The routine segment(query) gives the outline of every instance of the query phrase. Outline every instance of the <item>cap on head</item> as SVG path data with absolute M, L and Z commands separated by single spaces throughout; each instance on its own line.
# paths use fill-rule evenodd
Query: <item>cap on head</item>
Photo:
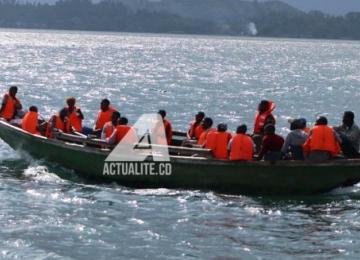
M 315 125 L 327 125 L 328 123 L 328 121 L 326 117 L 322 116 L 320 116 L 316 121 Z
M 238 126 L 236 132 L 238 134 L 246 134 L 247 130 L 247 125 L 243 124 L 243 125 Z
M 160 114 L 162 118 L 165 118 L 166 116 L 166 111 L 164 110 L 159 110 L 158 112 L 159 116 Z

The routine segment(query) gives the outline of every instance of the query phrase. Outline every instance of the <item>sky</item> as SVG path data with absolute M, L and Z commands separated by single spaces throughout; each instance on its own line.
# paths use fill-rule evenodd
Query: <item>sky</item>
M 360 0 L 281 0 L 295 7 L 305 11 L 316 10 L 318 10 L 329 14 L 333 14 L 340 15 L 345 14 L 349 12 L 354 11 L 360 12 Z M 267 1 L 271 1 L 269 0 L 264 0 Z

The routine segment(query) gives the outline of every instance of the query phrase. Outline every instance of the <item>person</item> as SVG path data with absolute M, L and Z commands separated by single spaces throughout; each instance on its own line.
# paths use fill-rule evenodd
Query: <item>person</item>
M 245 124 L 243 125 L 238 126 L 236 133 L 236 135 L 230 140 L 228 149 L 230 152 L 229 159 L 232 161 L 249 161 L 253 159 L 254 149 L 254 144 L 252 139 L 250 136 L 246 135 L 247 130 L 247 126 Z
M 172 141 L 172 134 L 173 136 L 172 130 L 172 126 L 170 121 L 166 119 L 166 111 L 164 110 L 159 110 L 158 113 L 161 117 L 163 121 L 163 124 L 165 131 L 166 140 L 168 145 L 171 145 Z
M 40 135 L 38 121 L 38 108 L 35 106 L 31 106 L 29 109 L 29 110 L 25 115 L 22 120 L 22 124 L 21 125 L 22 129 L 33 134 Z
M 46 132 L 46 136 L 50 138 L 54 137 L 53 136 L 53 132 L 57 131 L 58 132 L 68 133 L 72 133 L 72 127 L 69 121 L 68 114 L 68 110 L 65 108 L 64 108 L 56 115 L 52 116 L 48 123 L 48 126 Z
M 258 155 L 257 160 L 261 160 L 263 157 L 265 161 L 269 161 L 273 162 L 281 159 L 281 150 L 284 143 L 284 139 L 279 134 L 278 136 L 275 132 L 276 130 L 274 125 L 273 124 L 269 124 L 264 127 L 264 136 L 262 142 L 260 153 Z
M 106 123 L 110 121 L 111 121 L 113 112 L 117 111 L 116 109 L 112 107 L 109 100 L 107 99 L 103 99 L 101 102 L 100 106 L 100 110 L 97 117 L 94 128 L 94 134 L 95 134 L 100 137 L 101 135 L 102 130 L 105 124 Z
M 276 121 L 275 118 L 272 113 L 276 107 L 275 103 L 272 101 L 267 100 L 263 100 L 259 103 L 258 108 L 255 118 L 253 134 L 253 140 L 255 144 L 256 152 L 259 152 L 264 134 L 264 126 L 265 126 L 270 124 L 275 125 Z
M 308 135 L 304 130 L 306 126 L 306 119 L 305 122 L 305 127 L 304 124 L 304 119 L 298 119 L 291 121 L 290 129 L 291 131 L 287 136 L 283 145 L 281 151 L 285 156 L 287 158 L 294 160 L 304 160 L 303 148 L 303 144 L 306 142 Z
M 67 105 L 68 115 L 69 121 L 72 126 L 77 132 L 82 133 L 83 129 L 82 124 L 82 122 L 84 118 L 83 114 L 80 108 L 75 106 L 76 102 L 76 99 L 73 97 L 69 97 L 71 98 L 67 98 L 66 102 L 68 106 Z
M 202 122 L 205 117 L 205 113 L 201 111 L 195 115 L 195 120 L 190 123 L 190 127 L 187 134 L 188 139 L 193 139 L 197 140 L 201 137 L 200 136 L 204 130 L 202 124 Z
M 213 157 L 216 159 L 227 160 L 228 158 L 228 146 L 230 139 L 231 141 L 232 135 L 228 132 L 227 131 L 227 125 L 223 123 L 222 123 L 217 126 L 217 131 L 210 132 L 207 137 L 206 140 L 205 145 L 205 149 L 211 149 L 212 151 Z
M 334 127 L 334 129 L 339 136 L 341 140 L 341 148 L 344 155 L 349 158 L 359 158 L 360 156 L 359 152 L 360 140 L 360 131 L 359 127 L 355 124 L 354 120 L 355 118 L 355 114 L 351 111 L 347 111 L 343 113 L 342 125 L 338 126 L 339 127 Z
M 204 146 L 208 135 L 208 134 L 217 130 L 215 128 L 212 128 L 213 122 L 213 120 L 209 117 L 207 117 L 203 120 L 202 125 L 203 131 L 199 138 L 197 142 L 197 145 L 202 146 Z
M 312 161 L 325 161 L 330 159 L 338 155 L 341 151 L 340 146 L 340 138 L 338 138 L 334 130 L 328 126 L 328 122 L 326 117 L 322 116 L 318 118 L 314 127 L 311 131 L 309 136 L 303 147 L 306 159 Z
M 137 142 L 137 136 L 135 131 L 132 127 L 128 125 L 128 120 L 126 117 L 122 117 L 121 119 L 120 117 L 119 124 L 116 126 L 115 130 L 110 137 L 106 139 L 107 143 L 110 144 L 117 144 L 122 141 L 125 136 L 127 136 L 127 138 L 126 142 L 129 143 L 133 143 Z
M 275 118 L 272 113 L 276 107 L 275 103 L 272 101 L 267 100 L 263 100 L 259 103 L 258 108 L 258 110 L 255 117 L 254 128 L 254 134 L 262 135 L 264 132 L 264 126 L 268 125 L 270 124 L 275 125 L 276 121 Z
M 116 111 L 112 113 L 112 116 L 111 121 L 110 121 L 106 123 L 105 124 L 102 130 L 101 139 L 105 140 L 111 136 L 115 130 L 117 125 L 119 124 L 119 120 L 121 116 L 119 112 Z
M 11 86 L 9 89 L 8 93 L 6 93 L 3 97 L 2 106 L 1 104 L 0 112 L 0 116 L 9 121 L 13 119 L 14 119 L 18 112 L 22 110 L 22 105 L 20 101 L 16 96 L 18 90 L 17 86 Z

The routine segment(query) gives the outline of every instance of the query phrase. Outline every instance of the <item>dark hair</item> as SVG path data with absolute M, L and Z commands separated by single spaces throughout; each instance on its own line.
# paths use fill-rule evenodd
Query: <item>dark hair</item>
M 59 116 L 63 121 L 67 115 L 68 116 L 69 111 L 68 110 L 67 108 L 62 108 L 64 109 L 61 109 L 59 113 Z
M 327 125 L 328 123 L 328 121 L 326 117 L 322 116 L 321 116 L 316 120 L 316 124 L 314 125 Z
M 103 105 L 109 106 L 110 105 L 110 101 L 107 99 L 103 99 L 101 102 L 101 104 L 105 104 Z
M 350 111 L 345 111 L 344 113 L 344 117 L 348 118 L 353 121 L 354 121 L 355 116 L 354 112 Z
M 75 97 L 70 97 L 66 99 L 66 102 L 68 106 L 73 105 L 75 105 L 76 101 Z
M 121 116 L 121 114 L 117 111 L 115 111 L 112 113 L 112 117 L 120 118 Z
M 125 117 L 121 117 L 119 121 L 119 124 L 122 125 L 127 125 L 128 123 L 128 119 Z
M 199 116 L 203 118 L 205 117 L 205 113 L 201 111 L 200 110 L 197 114 L 197 116 Z
M 35 106 L 30 106 L 29 109 L 29 111 L 34 112 L 38 112 L 38 108 Z
M 208 125 L 210 128 L 213 124 L 213 120 L 209 117 L 206 117 L 203 121 L 203 125 Z
M 247 131 L 247 125 L 243 124 L 239 126 L 238 125 L 236 132 L 238 134 L 245 134 Z
M 225 123 L 222 123 L 218 124 L 217 128 L 218 132 L 225 132 L 227 129 L 227 125 Z
M 9 91 L 9 92 L 13 91 L 17 92 L 18 91 L 18 87 L 16 86 L 10 86 Z
M 166 111 L 164 110 L 159 110 L 158 113 L 159 114 L 164 118 L 166 117 Z
M 274 125 L 270 124 L 267 124 L 264 128 L 265 135 L 266 134 L 275 134 L 275 130 L 276 130 Z

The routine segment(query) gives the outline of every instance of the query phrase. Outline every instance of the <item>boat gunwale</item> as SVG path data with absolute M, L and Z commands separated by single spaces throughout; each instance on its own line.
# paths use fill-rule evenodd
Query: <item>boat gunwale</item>
M 221 160 L 211 159 L 204 157 L 180 156 L 170 155 L 171 161 L 169 162 L 177 163 L 200 164 L 204 164 L 216 166 L 239 166 L 282 167 L 319 167 L 344 166 L 342 167 L 360 166 L 360 159 L 337 159 L 325 162 L 319 163 L 304 161 L 293 161 L 289 160 L 277 161 L 276 163 L 272 163 L 263 161 L 237 161 Z M 40 142 L 68 149 L 87 153 L 91 154 L 95 154 L 107 156 L 111 151 L 110 149 L 98 148 L 86 146 L 85 144 L 79 144 L 63 141 L 58 139 L 54 139 L 48 138 L 44 136 L 36 135 L 28 132 L 2 119 L 0 121 L 0 127 L 4 127 L 15 131 L 22 135 L 26 135 Z

